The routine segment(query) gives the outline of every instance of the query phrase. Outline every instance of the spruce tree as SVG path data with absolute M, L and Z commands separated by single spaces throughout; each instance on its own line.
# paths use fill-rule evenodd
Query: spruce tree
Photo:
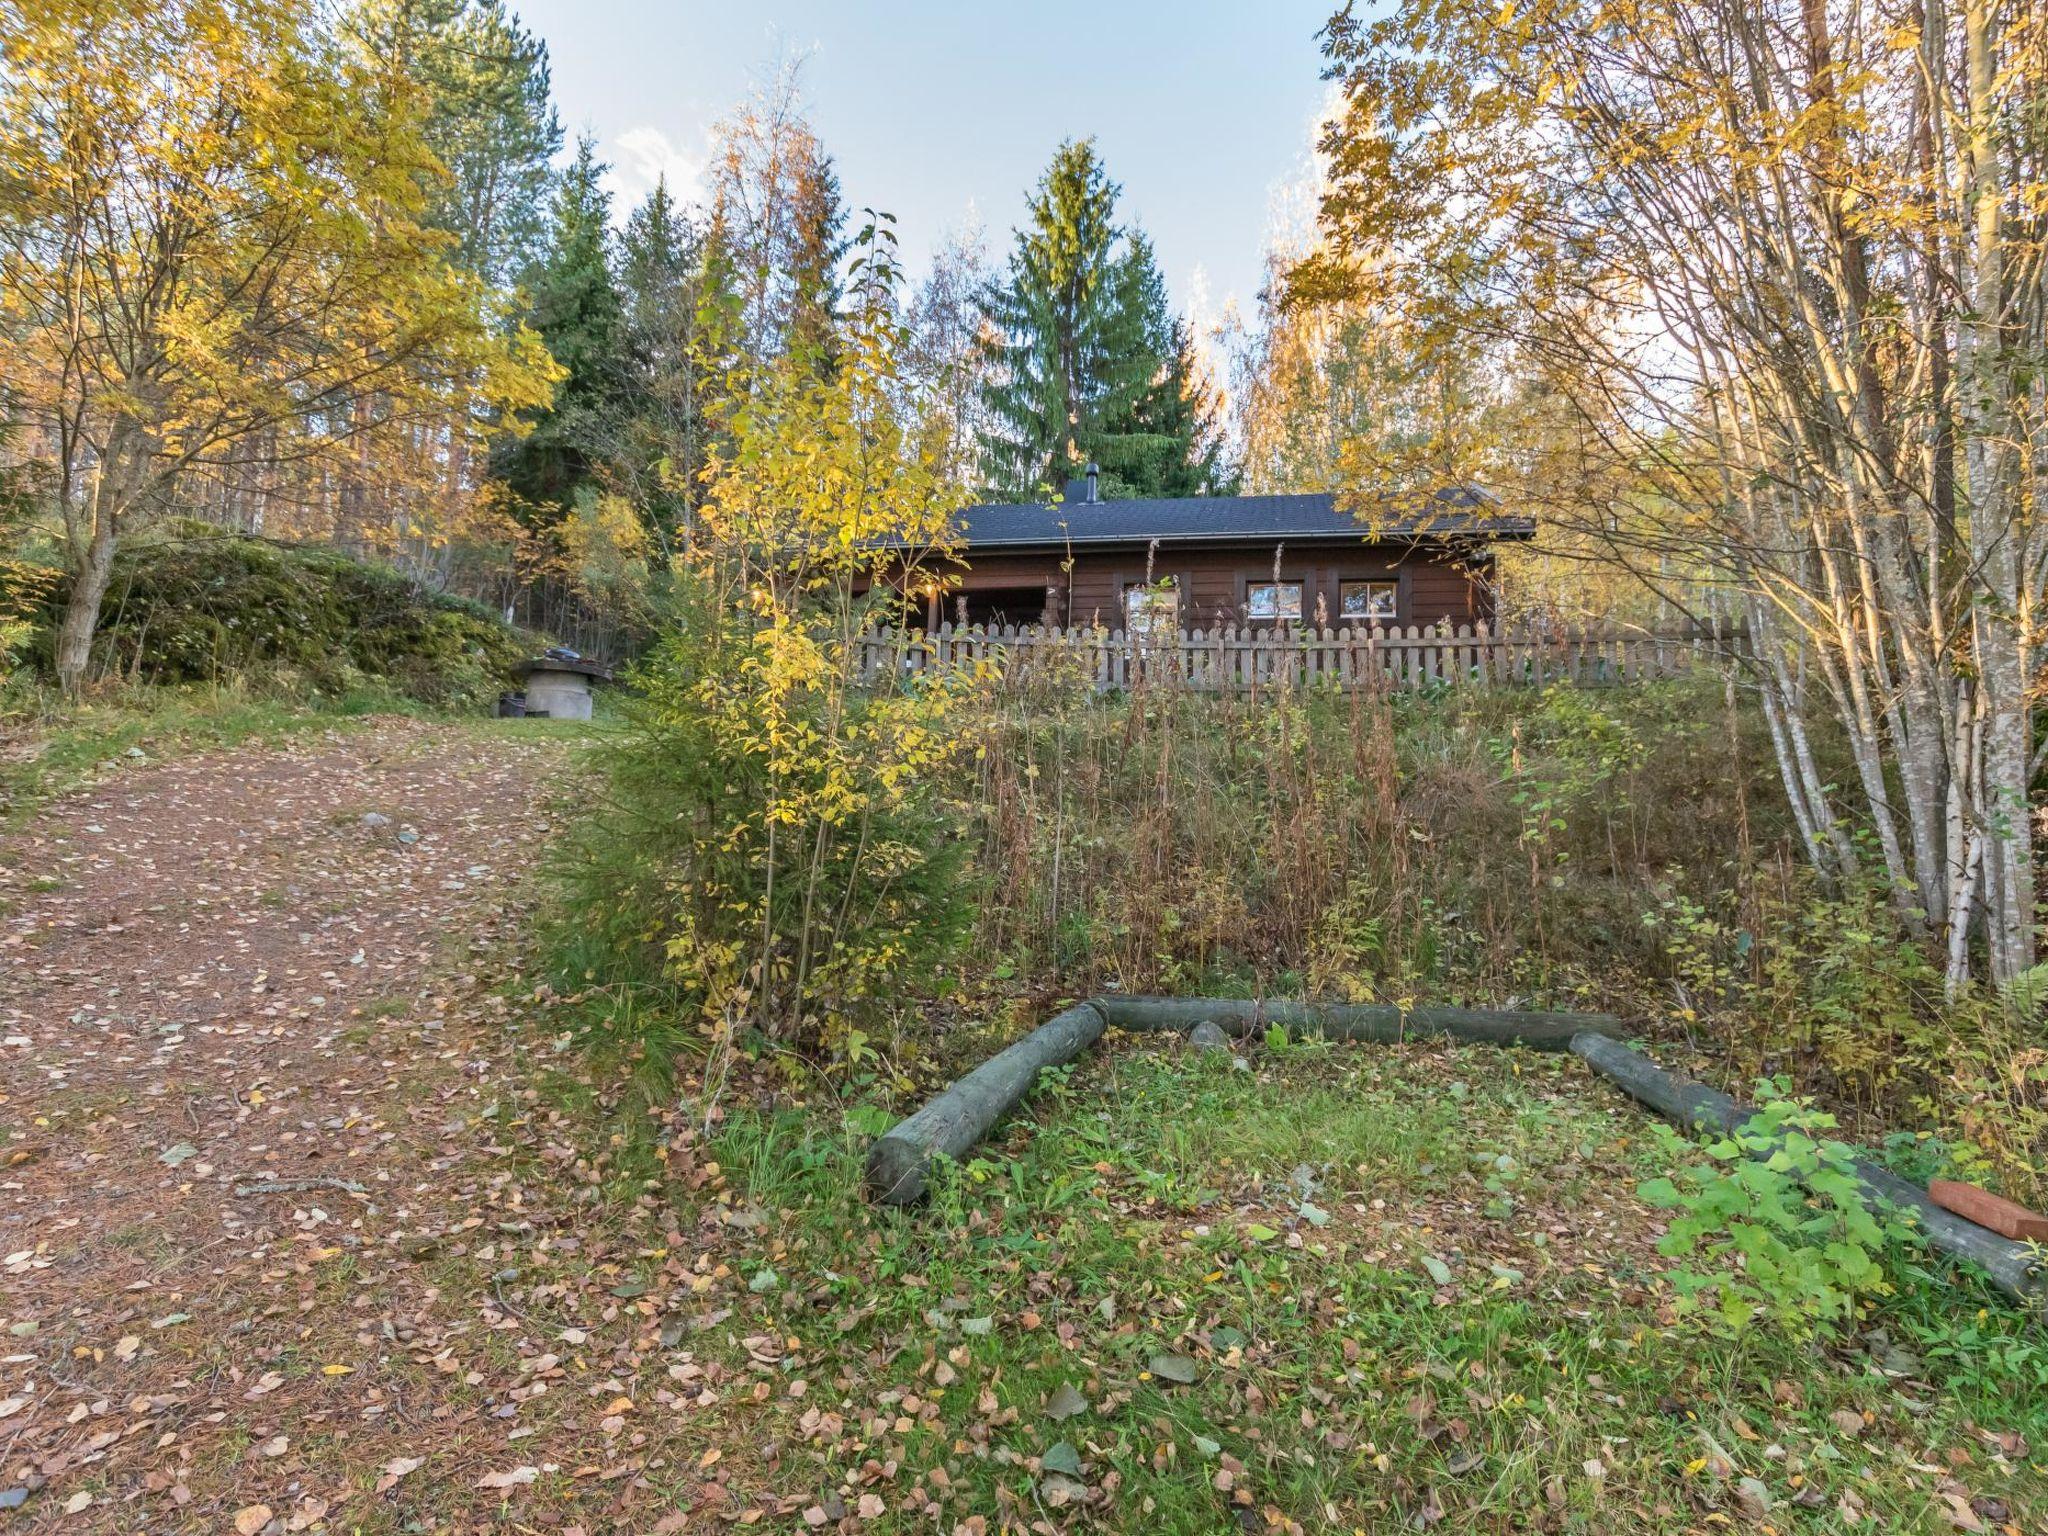
M 1016 499 L 1037 495 L 1044 484 L 1057 488 L 1083 459 L 1080 440 L 1090 436 L 1103 388 L 1098 375 L 1106 325 L 1112 312 L 1119 233 L 1113 218 L 1119 189 L 1108 178 L 1089 141 L 1062 143 L 1029 205 L 1029 223 L 1018 231 L 1005 282 L 991 286 L 983 299 L 984 316 L 997 333 L 990 346 L 991 375 L 982 392 L 990 426 L 983 445 L 983 472 L 993 493 Z
M 1186 451 L 1187 441 L 1160 432 L 1158 393 L 1170 369 L 1173 331 L 1163 274 L 1159 271 L 1150 241 L 1141 231 L 1131 230 L 1116 265 L 1098 345 L 1103 388 L 1092 432 L 1079 446 L 1083 459 L 1101 465 L 1106 496 L 1160 496 L 1167 471 Z
M 567 375 L 558 385 L 552 407 L 538 415 L 529 434 L 506 444 L 499 469 L 508 487 L 546 523 L 558 517 L 616 448 L 629 382 L 626 317 L 609 268 L 609 199 L 599 182 L 605 168 L 588 139 L 579 142 L 576 159 L 561 177 L 554 202 L 548 248 L 527 282 L 531 297 L 527 320 Z
M 1219 394 L 1203 377 L 1188 322 L 1177 317 L 1169 325 L 1164 373 L 1148 390 L 1133 417 L 1134 436 L 1158 446 L 1137 477 L 1147 495 L 1170 498 L 1238 494 L 1242 477 L 1229 455 Z
M 1018 233 L 1005 278 L 984 291 L 981 309 L 994 335 L 987 348 L 981 473 L 992 495 L 1028 500 L 1048 485 L 1056 489 L 1090 461 L 1102 466 L 1105 496 L 1205 494 L 1221 487 L 1205 456 L 1215 451 L 1213 407 L 1186 395 L 1187 369 L 1176 356 L 1181 344 L 1152 247 L 1142 231 L 1120 227 L 1114 216 L 1120 188 L 1108 178 L 1090 140 L 1063 143 L 1029 204 L 1029 220 Z

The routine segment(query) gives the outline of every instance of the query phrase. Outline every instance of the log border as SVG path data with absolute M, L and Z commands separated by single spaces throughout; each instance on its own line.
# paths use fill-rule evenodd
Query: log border
M 1097 1042 L 1108 1026 L 1134 1032 L 1181 1032 L 1207 1020 L 1242 1038 L 1268 1026 L 1285 1027 L 1292 1036 L 1384 1043 L 1433 1037 L 1562 1051 L 1580 1034 L 1620 1035 L 1622 1026 L 1610 1016 L 1529 1011 L 1309 1003 L 1298 1001 L 1103 995 L 1074 1004 L 968 1073 L 870 1145 L 864 1179 L 871 1198 L 882 1204 L 909 1205 L 923 1197 L 936 1156 L 960 1158 L 1033 1089 L 1043 1069 L 1067 1062 Z
M 2042 1273 L 2042 1254 L 2037 1247 L 2003 1237 L 1935 1204 L 1927 1193 L 1859 1155 L 1852 1168 L 1866 1197 L 1911 1214 L 1936 1250 L 1978 1265 L 1999 1289 L 2020 1302 L 2048 1302 L 2048 1274 Z M 1706 1085 L 1658 1067 L 1645 1053 L 1622 1041 L 1590 1033 L 1573 1040 L 1568 1048 L 1598 1074 L 1682 1129 L 1731 1133 L 1760 1112 Z
M 1610 1015 L 1534 1011 L 1334 1004 L 1299 1001 L 1104 995 L 1075 1003 L 958 1080 L 870 1144 L 864 1182 L 872 1201 L 902 1207 L 923 1199 L 937 1157 L 961 1158 L 1036 1086 L 1042 1070 L 1068 1062 L 1096 1044 L 1109 1027 L 1140 1033 L 1181 1033 L 1208 1021 L 1239 1039 L 1278 1025 L 1292 1036 L 1377 1044 L 1438 1037 L 1468 1043 L 1570 1052 L 1596 1074 L 1683 1129 L 1731 1132 L 1759 1112 L 1727 1095 L 1659 1067 L 1626 1039 L 1623 1025 Z M 1912 1214 L 1935 1250 L 1977 1264 L 2000 1290 L 2024 1304 L 2048 1303 L 2048 1278 L 2039 1246 L 2009 1240 L 1933 1203 L 1926 1193 L 1860 1156 L 1853 1166 L 1865 1196 Z

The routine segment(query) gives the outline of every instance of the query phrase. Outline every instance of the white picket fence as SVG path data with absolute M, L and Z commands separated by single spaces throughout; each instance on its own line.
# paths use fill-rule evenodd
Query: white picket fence
M 858 642 L 859 677 L 870 687 L 937 670 L 975 668 L 1010 686 L 1040 682 L 1085 683 L 1104 691 L 1156 685 L 1230 694 L 1299 687 L 1414 689 L 1440 685 L 1537 686 L 1559 683 L 1598 688 L 1671 677 L 1738 655 L 1740 631 L 1699 627 L 1661 632 L 1587 630 L 1495 631 L 1484 625 L 1384 627 L 1234 626 L 1145 635 L 1087 627 L 1025 626 L 958 626 L 948 623 L 933 631 L 869 631 Z

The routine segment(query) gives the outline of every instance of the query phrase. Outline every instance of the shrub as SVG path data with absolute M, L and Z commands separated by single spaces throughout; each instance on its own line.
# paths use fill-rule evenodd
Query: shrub
M 965 937 L 972 909 L 963 889 L 964 840 L 936 776 L 956 748 L 942 726 L 946 695 L 938 689 L 855 695 L 830 681 L 846 657 L 804 623 L 765 631 L 686 580 L 664 637 L 635 674 L 641 697 L 628 707 L 625 730 L 603 750 L 609 790 L 570 865 L 572 904 L 589 921 L 608 926 L 629 973 L 667 978 L 684 1013 L 715 1039 L 748 1024 L 779 1040 L 858 1061 L 893 1002 L 925 992 Z
M 1685 1306 L 1728 1332 L 1738 1332 L 1755 1319 L 1792 1333 L 1830 1332 L 1852 1318 L 1859 1301 L 1891 1290 L 1882 1257 L 1904 1229 L 1872 1212 L 1861 1192 L 1850 1147 L 1822 1135 L 1836 1127 L 1835 1118 L 1767 1081 L 1759 1085 L 1760 1111 L 1733 1133 L 1698 1145 L 1659 1125 L 1661 1146 L 1677 1165 L 1672 1176 L 1647 1181 L 1639 1192 L 1653 1206 L 1680 1212 L 1660 1244 L 1660 1252 L 1690 1261 L 1674 1278 Z
M 952 953 L 973 908 L 958 876 L 964 851 L 941 791 L 959 742 L 948 724 L 949 705 L 973 678 L 909 676 L 899 686 L 861 687 L 858 636 L 878 599 L 857 596 L 863 586 L 884 592 L 945 535 L 948 499 L 915 435 L 914 391 L 895 365 L 907 335 L 897 317 L 891 236 L 879 224 L 863 233 L 854 294 L 827 360 L 801 349 L 760 364 L 727 360 L 719 384 L 732 429 L 710 458 L 697 528 L 677 567 L 675 604 L 662 639 L 637 676 L 645 697 L 610 760 L 614 813 L 596 830 L 574 879 L 578 907 L 601 923 L 636 914 L 619 935 L 644 969 L 650 956 L 715 1048 L 729 1047 L 744 1029 L 857 1066 L 872 1052 L 871 1032 Z
M 0 555 L 0 688 L 13 678 L 17 667 L 33 647 L 38 627 L 38 618 L 48 607 L 60 585 L 61 573 L 52 567 L 14 557 Z

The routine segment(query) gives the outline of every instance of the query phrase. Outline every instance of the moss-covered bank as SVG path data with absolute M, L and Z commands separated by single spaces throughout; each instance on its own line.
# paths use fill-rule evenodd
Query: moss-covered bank
M 421 590 L 410 578 L 391 568 L 354 559 L 331 550 L 193 530 L 136 544 L 119 555 L 95 644 L 93 674 L 164 685 L 254 678 L 317 694 L 338 695 L 373 681 L 427 704 L 452 707 L 481 702 L 510 682 L 512 666 L 536 644 L 476 602 Z M 62 591 L 53 591 L 37 616 L 40 632 L 27 650 L 30 664 L 46 670 Z

